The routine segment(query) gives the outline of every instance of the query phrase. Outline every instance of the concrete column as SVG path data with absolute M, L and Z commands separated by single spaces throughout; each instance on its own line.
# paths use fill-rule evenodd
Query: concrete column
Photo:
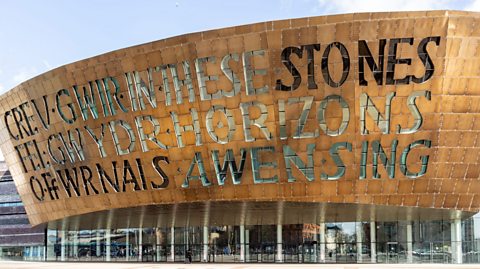
M 370 241 L 371 247 L 370 245 L 371 253 L 371 261 L 372 263 L 376 263 L 376 225 L 375 221 L 371 221 L 370 224 Z
M 324 224 L 323 222 L 319 224 L 319 235 L 320 253 L 320 262 L 325 262 L 326 242 L 325 237 L 325 222 Z
M 458 252 L 457 245 L 457 241 L 458 241 L 456 229 L 457 228 L 456 225 L 455 220 L 452 220 L 451 223 L 451 247 L 452 259 L 452 263 L 457 263 L 457 250 Z
M 453 263 L 461 264 L 463 261 L 462 245 L 461 226 L 461 219 L 454 219 L 451 224 L 451 241 L 452 255 Z
M 245 262 L 245 227 L 244 225 L 240 225 L 240 260 L 241 262 Z
M 312 252 L 313 259 L 312 259 L 314 263 L 318 262 L 317 248 L 318 248 L 318 231 L 316 226 L 314 226 L 314 241 L 317 242 L 317 244 L 314 244 L 313 247 L 313 254 Z
M 66 245 L 66 233 L 63 229 L 60 233 L 61 233 L 61 261 L 65 261 Z
M 282 249 L 283 248 L 282 241 L 282 226 L 281 224 L 277 224 L 277 255 L 276 260 L 279 262 L 283 262 Z
M 363 243 L 362 232 L 362 222 L 356 222 L 356 248 L 357 262 L 360 262 L 360 264 L 363 260 L 362 243 Z
M 407 263 L 412 263 L 413 261 L 413 235 L 412 222 L 408 222 L 406 229 L 407 235 Z
M 247 261 L 247 263 L 250 259 L 250 255 L 249 238 L 249 230 L 245 230 L 245 245 L 246 249 L 245 256 L 245 261 Z
M 143 228 L 139 228 L 138 231 L 138 261 L 142 261 L 143 253 Z
M 99 230 L 97 230 L 96 233 L 96 255 L 97 257 L 101 256 L 101 242 L 100 238 L 101 234 Z
M 209 243 L 208 239 L 209 231 L 208 226 L 203 226 L 203 260 L 204 262 L 208 262 L 208 253 Z
M 186 248 L 185 246 L 185 251 L 188 251 L 189 247 L 189 227 L 184 227 L 183 232 L 184 240 L 185 244 Z
M 106 261 L 111 261 L 111 231 L 112 230 L 109 229 L 105 230 L 105 237 L 106 241 L 105 245 L 106 251 L 106 258 L 105 256 Z
M 175 259 L 175 231 L 174 227 L 171 227 L 171 243 L 170 241 L 171 247 L 171 261 L 173 262 Z
M 158 228 L 155 229 L 156 235 L 156 243 L 155 247 L 156 255 L 156 260 L 158 263 L 161 259 L 160 251 L 161 249 L 160 242 L 161 244 L 161 230 Z
M 78 258 L 78 236 L 79 232 L 78 231 L 74 231 L 73 234 L 73 256 L 74 258 Z
M 126 231 L 126 261 L 129 261 L 130 255 L 130 241 L 129 239 L 130 231 L 128 228 Z

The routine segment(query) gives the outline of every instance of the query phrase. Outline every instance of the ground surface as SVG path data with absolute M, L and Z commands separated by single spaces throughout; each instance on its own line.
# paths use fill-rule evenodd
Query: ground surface
M 266 269 L 276 269 L 299 268 L 315 268 L 338 269 L 376 269 L 381 268 L 396 269 L 433 268 L 438 269 L 457 268 L 480 269 L 480 264 L 472 265 L 454 265 L 432 264 L 396 264 L 392 265 L 378 264 L 291 264 L 219 264 L 197 263 L 192 264 L 170 263 L 76 263 L 46 262 L 20 262 L 0 261 L 0 269 L 40 269 L 47 268 L 60 269 L 71 268 L 75 269 L 86 268 L 93 269 L 97 268 L 106 269 L 111 269 L 115 268 L 124 269 L 144 269 L 151 268 L 174 269 L 249 269 L 257 268 Z

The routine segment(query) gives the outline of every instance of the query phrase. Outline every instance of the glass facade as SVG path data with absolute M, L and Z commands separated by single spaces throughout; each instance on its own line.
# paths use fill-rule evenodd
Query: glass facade
M 8 260 L 29 261 L 43 261 L 45 258 L 44 251 L 45 249 L 43 245 L 38 245 L 34 246 L 0 246 L 0 260 Z
M 32 228 L 30 224 L 22 202 L 16 188 L 12 177 L 5 162 L 0 161 L 0 260 L 44 260 L 44 237 L 45 229 L 42 225 Z
M 73 231 L 47 230 L 46 258 L 49 261 L 90 261 L 157 262 L 257 262 L 272 263 L 276 262 L 293 263 L 480 263 L 480 213 L 466 220 L 440 221 L 349 222 L 329 222 L 316 224 L 262 225 L 155 228 L 100 230 L 85 230 Z

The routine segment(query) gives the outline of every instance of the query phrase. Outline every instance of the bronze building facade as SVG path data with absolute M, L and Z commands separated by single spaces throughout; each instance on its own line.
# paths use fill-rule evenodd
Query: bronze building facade
M 368 13 L 304 18 L 260 23 L 184 35 L 123 49 L 60 67 L 23 83 L 0 97 L 0 140 L 2 149 L 32 225 L 47 225 L 45 259 L 50 260 L 165 261 L 258 262 L 410 262 L 479 262 L 480 224 L 474 214 L 480 210 L 480 170 L 479 166 L 480 96 L 477 86 L 480 82 L 479 14 L 453 11 Z

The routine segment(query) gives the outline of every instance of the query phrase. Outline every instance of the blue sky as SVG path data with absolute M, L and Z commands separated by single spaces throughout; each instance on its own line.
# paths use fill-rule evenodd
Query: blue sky
M 2 16 L 0 16 L 0 87 L 0 94 L 32 77 L 62 65 L 117 49 L 186 33 L 263 21 L 349 12 L 446 9 L 471 10 L 480 11 L 480 0 L 319 0 L 245 0 L 237 1 L 227 0 L 209 1 L 181 0 L 171 1 L 137 0 L 133 1 L 119 0 L 1 0 Z

